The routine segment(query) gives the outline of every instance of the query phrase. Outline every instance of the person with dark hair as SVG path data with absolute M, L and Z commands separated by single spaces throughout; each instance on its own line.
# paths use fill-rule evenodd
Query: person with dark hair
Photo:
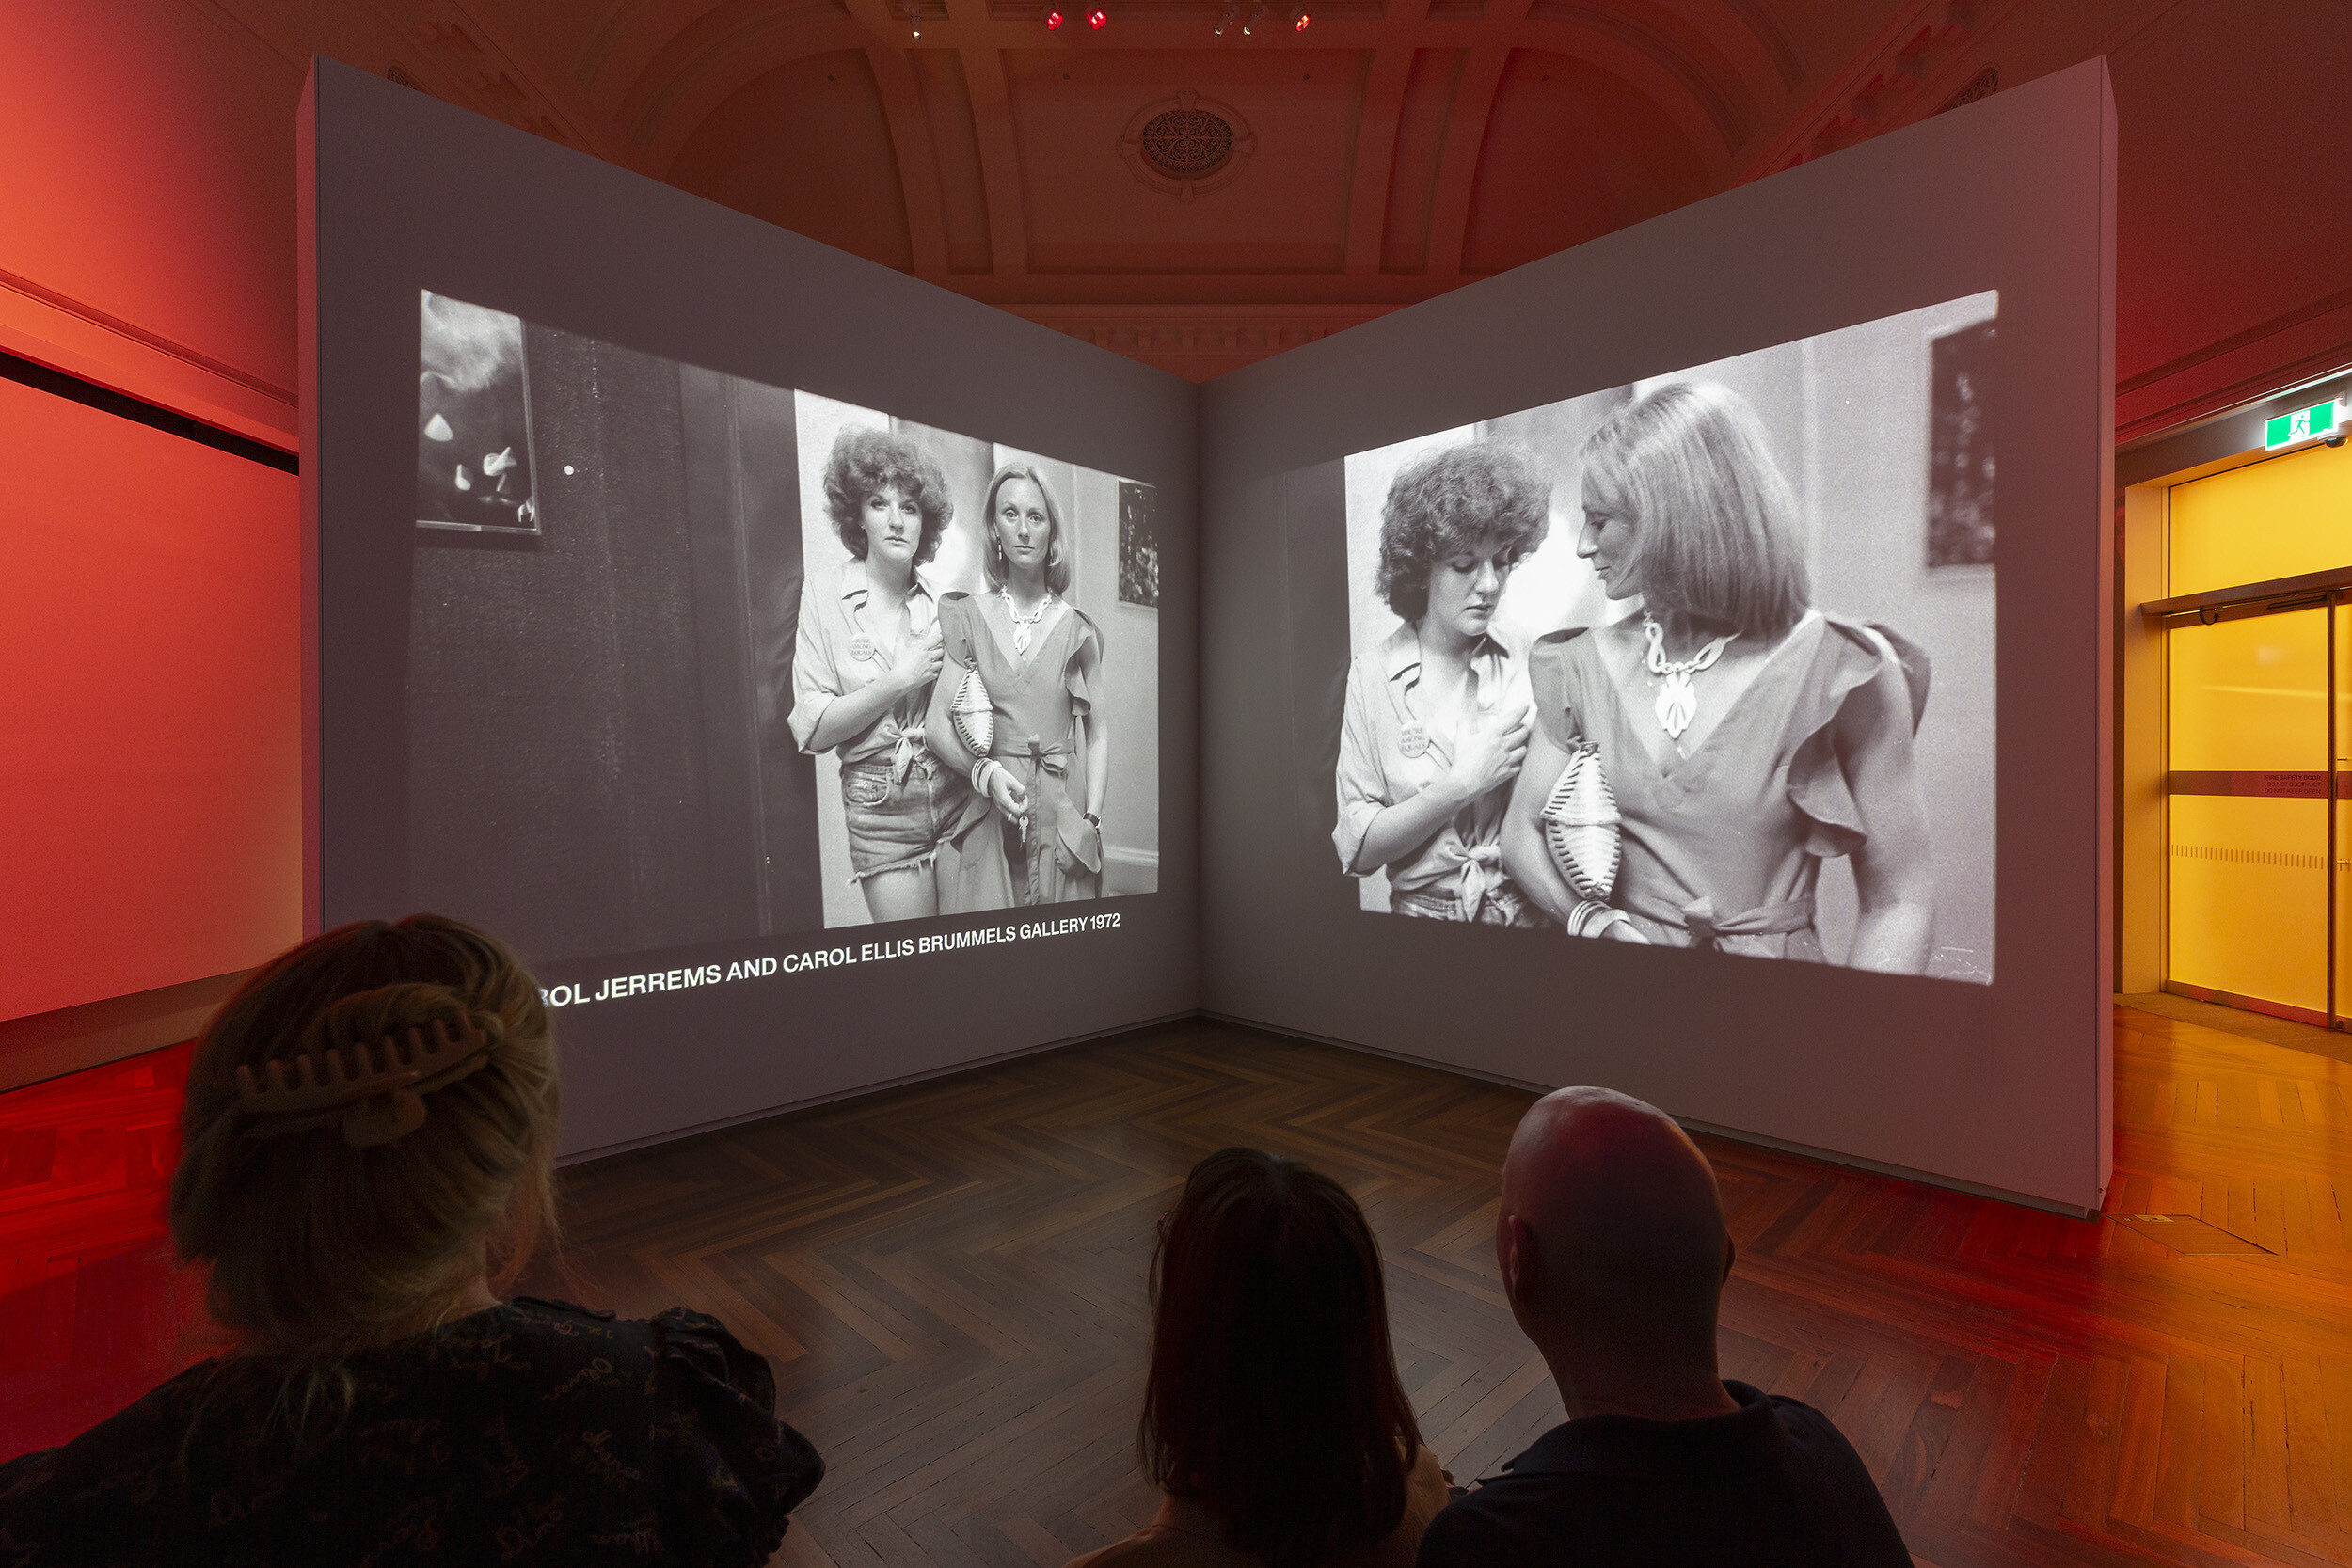
M 330 929 L 252 974 L 202 1028 L 192 1057 L 168 1219 L 182 1262 L 208 1267 L 211 1317 L 234 1338 L 234 1353 L 201 1362 L 69 1444 L 0 1464 L 0 1544 L 11 1561 L 90 1564 L 343 1562 L 761 1563 L 782 1542 L 789 1511 L 816 1488 L 824 1465 L 806 1439 L 776 1418 L 771 1369 L 714 1319 L 678 1308 L 638 1323 L 555 1301 L 500 1297 L 555 1227 L 556 1065 L 547 1012 L 534 980 L 499 941 L 453 919 L 421 914 Z
M 933 752 L 969 773 L 973 800 L 948 835 L 961 858 L 971 909 L 1085 900 L 1103 896 L 1102 814 L 1108 780 L 1111 741 L 1095 698 L 1104 643 L 1096 623 L 1066 599 L 1072 576 L 1070 536 L 1060 506 L 1038 464 L 1018 460 L 998 469 L 985 493 L 983 565 L 990 593 L 945 594 L 940 607 L 947 670 L 933 690 L 927 733 Z M 1002 891 L 988 902 L 990 880 Z
M 1520 926 L 1546 921 L 1502 868 L 1499 842 L 1503 811 L 1529 745 L 1528 695 L 1519 659 L 1490 630 L 1515 566 L 1540 545 L 1549 525 L 1551 478 L 1524 451 L 1497 442 L 1474 442 L 1438 451 L 1406 467 L 1392 481 L 1384 505 L 1377 570 L 1378 591 L 1404 624 L 1359 655 L 1349 671 L 1336 777 L 1338 814 L 1333 838 L 1343 870 L 1359 878 L 1386 871 L 1391 911 L 1403 915 Z M 1597 904 L 1562 913 L 1576 928 L 1610 921 L 1613 912 Z
M 1572 629 L 1540 639 L 1529 657 L 1536 729 L 1502 832 L 1502 863 L 1531 899 L 1558 914 L 1573 908 L 1576 895 L 1545 843 L 1546 801 L 1579 749 L 1597 746 L 1621 817 L 1622 862 L 1611 898 L 1652 942 L 1822 962 L 1813 898 L 1822 858 L 1851 856 L 1860 902 L 1849 964 L 1888 972 L 1920 974 L 1931 956 L 1934 876 L 1913 744 L 1930 685 L 1927 655 L 1892 629 L 1812 608 L 1798 504 L 1754 409 L 1729 388 L 1687 381 L 1656 388 L 1613 415 L 1585 443 L 1580 547 L 1613 600 L 1641 596 L 1642 611 L 1597 630 Z
M 1165 1498 L 1153 1523 L 1127 1539 L 1073 1561 L 1069 1568 L 1406 1568 L 1426 1524 L 1447 1501 L 1450 1481 L 1424 1444 L 1394 1366 L 1378 1246 L 1359 1208 L 1341 1184 L 1292 1159 L 1237 1147 L 1206 1157 L 1193 1168 L 1176 1208 L 1163 1219 L 1151 1275 L 1154 1335 L 1138 1438 L 1144 1465 Z
M 909 436 L 855 428 L 838 436 L 823 474 L 827 512 L 850 557 L 836 574 L 812 577 L 804 591 L 793 664 L 794 703 L 787 721 L 803 752 L 837 752 L 851 873 L 876 923 L 961 912 L 968 907 L 954 895 L 961 879 L 939 874 L 935 864 L 950 828 L 965 812 L 971 798 L 961 772 L 941 767 L 926 744 L 924 720 L 944 657 L 936 600 L 918 569 L 931 560 L 956 508 L 936 462 Z
M 1496 1222 L 1496 1252 L 1503 1291 L 1516 1322 L 1547 1361 L 1568 1418 L 1439 1513 L 1421 1541 L 1419 1568 L 1646 1568 L 1660 1564 L 1740 1564 L 1746 1568 L 1910 1568 L 1911 1556 L 1864 1462 L 1827 1417 L 1803 1402 L 1718 1377 L 1717 1308 L 1735 1257 L 1715 1177 L 1705 1156 L 1672 1120 L 1646 1103 L 1606 1089 L 1572 1086 L 1540 1099 L 1518 1125 L 1505 1160 Z

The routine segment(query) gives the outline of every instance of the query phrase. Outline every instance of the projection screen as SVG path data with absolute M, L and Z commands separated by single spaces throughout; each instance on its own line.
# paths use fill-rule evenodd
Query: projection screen
M 1988 293 L 1351 454 L 1343 460 L 1351 660 L 1335 776 L 1335 851 L 1366 910 L 1685 947 L 1709 940 L 1718 951 L 1991 982 L 1995 765 L 1994 455 L 1989 420 L 1998 298 Z M 1431 836 L 1413 814 L 1433 795 L 1467 816 Z M 1531 831 L 1515 846 L 1501 821 L 1517 801 Z
M 432 909 L 484 925 L 534 967 L 564 1051 L 564 1151 L 602 1150 L 1190 1010 L 1197 998 L 1192 707 L 1194 388 L 1175 378 L 357 71 L 319 62 L 305 119 L 305 515 L 312 554 L 311 926 Z
M 1754 182 L 1218 379 L 1203 389 L 1205 1007 L 1538 1087 L 1594 1082 L 1645 1097 L 1693 1125 L 2076 1212 L 2095 1208 L 2110 1167 L 2107 894 L 2112 110 L 2098 61 Z

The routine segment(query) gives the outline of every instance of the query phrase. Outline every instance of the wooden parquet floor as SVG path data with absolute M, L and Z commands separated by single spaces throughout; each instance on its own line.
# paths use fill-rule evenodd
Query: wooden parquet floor
M 545 1270 L 529 1287 L 643 1315 L 677 1303 L 715 1312 L 775 1364 L 784 1412 L 823 1449 L 831 1474 L 797 1517 L 781 1562 L 1053 1565 L 1130 1529 L 1154 1507 L 1132 1457 L 1147 1335 L 1144 1272 L 1154 1226 L 1194 1159 L 1238 1142 L 1304 1157 L 1345 1181 L 1366 1208 L 1388 1255 L 1395 1343 L 1427 1436 L 1459 1479 L 1489 1471 L 1562 1415 L 1549 1379 L 1500 1301 L 1489 1243 L 1498 1161 L 1528 1095 L 1381 1058 L 1205 1022 L 1165 1027 L 612 1158 L 568 1172 L 569 1279 Z M 1920 1563 L 1976 1564 L 2352 1562 L 2352 1272 L 2344 1201 L 2352 1193 L 2352 1065 L 2119 1008 L 2117 1174 L 2106 1217 L 2080 1222 L 1710 1139 L 1741 1255 L 1724 1303 L 1724 1371 L 1827 1409 L 1871 1465 Z M 2269 1248 L 2265 1256 L 2184 1256 L 2113 1222 L 2139 1213 L 2195 1214 Z

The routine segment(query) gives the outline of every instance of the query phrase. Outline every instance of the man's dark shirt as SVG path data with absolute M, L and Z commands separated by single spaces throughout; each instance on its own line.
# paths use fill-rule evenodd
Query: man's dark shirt
M 1727 1380 L 1724 1386 L 1741 1406 L 1739 1412 L 1678 1421 L 1656 1421 L 1612 1414 L 1591 1416 L 1552 1428 L 1489 1481 L 1453 1502 L 1432 1522 L 1420 1546 L 1417 1568 L 1612 1567 L 1618 1565 L 1754 1565 L 1757 1568 L 1909 1568 L 1912 1559 L 1862 1459 L 1824 1415 L 1804 1403 Z

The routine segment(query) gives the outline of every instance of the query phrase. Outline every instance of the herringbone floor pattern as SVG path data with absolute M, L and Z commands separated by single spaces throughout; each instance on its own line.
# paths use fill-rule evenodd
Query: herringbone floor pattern
M 1194 1159 L 1234 1142 L 1296 1154 L 1344 1180 L 1366 1208 L 1389 1257 L 1395 1342 L 1427 1436 L 1459 1479 L 1488 1471 L 1562 1415 L 1548 1378 L 1499 1301 L 1489 1243 L 1497 1163 L 1527 1095 L 1380 1058 L 1206 1022 L 1170 1026 L 610 1159 L 568 1173 L 569 1280 L 546 1273 L 530 1286 L 644 1315 L 678 1302 L 715 1311 L 776 1366 L 784 1412 L 825 1450 L 830 1478 L 801 1513 L 780 1560 L 802 1564 L 1058 1564 L 1146 1519 L 1155 1501 L 1134 1472 L 1133 1437 L 1147 1334 L 1143 1275 L 1154 1226 Z M 2342 1196 L 2352 1196 L 2352 1067 L 2183 1022 L 2119 1010 L 2119 1165 L 2109 1213 L 2195 1213 L 2269 1247 L 2276 1257 L 2183 1257 L 2105 1218 L 2078 1222 L 1711 1140 L 1742 1256 L 1724 1304 L 1724 1371 L 1828 1410 L 1870 1463 L 1923 1564 L 2352 1562 L 2352 1271 Z

